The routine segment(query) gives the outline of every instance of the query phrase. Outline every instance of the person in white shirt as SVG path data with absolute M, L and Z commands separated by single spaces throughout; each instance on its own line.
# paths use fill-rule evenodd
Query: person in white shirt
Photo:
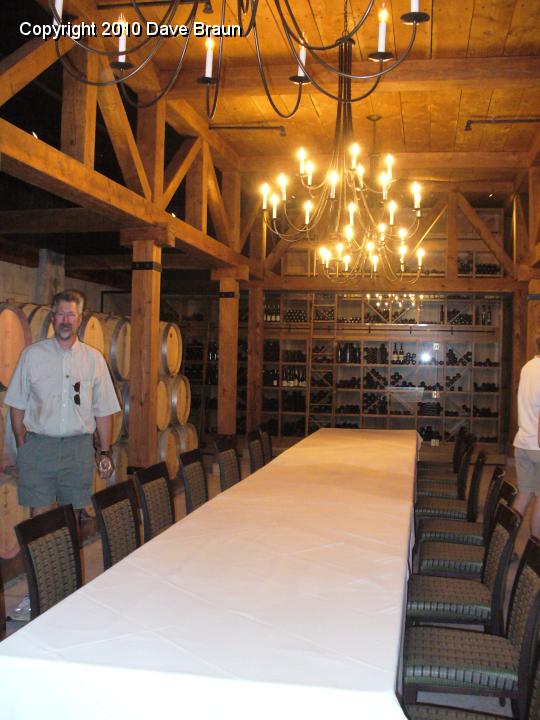
M 516 470 L 518 487 L 518 494 L 514 503 L 514 508 L 523 515 L 532 499 L 536 497 L 531 523 L 532 534 L 540 538 L 540 502 L 537 498 L 540 494 L 540 336 L 536 340 L 538 354 L 524 365 L 521 371 L 517 397 L 518 411 L 518 424 L 519 428 L 514 440 Z
M 110 446 L 112 415 L 120 410 L 115 390 L 105 361 L 101 353 L 78 340 L 77 334 L 82 321 L 84 298 L 80 292 L 68 290 L 54 295 L 51 311 L 54 337 L 32 344 L 22 352 L 6 393 L 5 403 L 10 406 L 10 417 L 17 445 L 18 495 L 20 504 L 30 507 L 33 515 L 47 510 L 56 502 L 62 504 L 71 503 L 76 510 L 84 508 L 90 501 L 95 460 L 103 478 L 109 477 L 113 470 Z M 101 448 L 95 457 L 92 435 L 97 428 Z

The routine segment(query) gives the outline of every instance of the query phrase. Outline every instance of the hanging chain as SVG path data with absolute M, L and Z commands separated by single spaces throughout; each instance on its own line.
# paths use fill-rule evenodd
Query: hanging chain
M 348 0 L 344 0 L 344 19 L 343 36 L 346 36 L 348 33 Z

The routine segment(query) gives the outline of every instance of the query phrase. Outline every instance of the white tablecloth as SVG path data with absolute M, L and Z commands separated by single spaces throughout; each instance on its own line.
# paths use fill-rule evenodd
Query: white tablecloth
M 146 720 L 173 717 L 240 720 L 403 718 L 395 693 L 400 648 L 413 496 L 416 441 L 415 431 L 367 431 L 327 429 L 306 438 L 253 475 L 205 505 L 0 644 L 0 718 L 76 720 L 118 718 Z

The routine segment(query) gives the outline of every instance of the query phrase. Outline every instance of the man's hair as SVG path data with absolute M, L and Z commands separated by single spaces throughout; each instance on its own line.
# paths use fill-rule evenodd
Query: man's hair
M 79 314 L 82 314 L 85 304 L 86 299 L 83 293 L 77 290 L 68 289 L 55 294 L 52 300 L 51 310 L 54 313 L 59 302 L 63 301 L 76 303 Z
M 539 335 L 536 339 L 536 344 L 538 353 L 540 353 L 540 337 Z

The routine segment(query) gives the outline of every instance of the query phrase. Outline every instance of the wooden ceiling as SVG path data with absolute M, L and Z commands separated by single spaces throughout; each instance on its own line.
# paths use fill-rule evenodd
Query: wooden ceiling
M 411 56 L 394 74 L 390 73 L 371 97 L 352 107 L 358 141 L 369 152 L 373 144 L 369 113 L 381 114 L 376 137 L 376 151 L 398 153 L 398 174 L 436 180 L 514 180 L 530 163 L 529 153 L 539 132 L 540 124 L 473 125 L 472 131 L 465 132 L 466 120 L 496 116 L 528 117 L 540 115 L 540 0 L 421 0 L 420 7 L 431 15 L 431 22 L 420 27 Z M 335 102 L 308 86 L 296 117 L 283 121 L 274 114 L 265 96 L 257 73 L 254 43 L 252 38 L 225 38 L 223 86 L 215 122 L 221 124 L 267 123 L 286 126 L 286 138 L 274 131 L 216 130 L 241 155 L 243 171 L 261 171 L 260 156 L 265 156 L 264 171 L 273 171 L 292 163 L 291 156 L 301 144 L 317 157 L 327 152 L 333 131 Z M 285 111 L 292 107 L 297 87 L 287 80 L 295 69 L 272 0 L 261 0 L 258 18 L 261 45 L 277 104 Z M 341 34 L 343 23 L 343 4 L 326 0 L 291 0 L 291 4 L 310 42 L 330 43 Z M 185 65 L 169 98 L 171 107 L 184 98 L 204 115 L 204 89 L 195 82 L 204 66 L 204 39 L 193 39 L 188 49 Z M 133 88 L 156 90 L 173 70 L 184 40 L 166 39 L 150 69 L 134 79 Z M 401 23 L 400 16 L 409 10 L 409 0 L 386 0 L 391 16 L 388 37 L 388 48 L 399 55 L 409 40 L 410 28 Z M 377 15 L 373 11 L 354 48 L 355 69 L 374 68 L 365 58 L 376 47 Z M 115 20 L 121 10 L 106 8 L 118 0 L 99 0 L 100 10 L 93 13 L 97 20 Z M 202 2 L 197 19 L 210 24 L 220 24 L 218 1 L 214 0 L 212 15 L 202 13 Z M 351 22 L 357 19 L 367 5 L 366 0 L 347 0 Z M 77 7 L 94 5 L 93 0 L 65 0 L 64 7 L 77 16 Z M 147 7 L 143 10 L 150 21 L 160 17 L 165 8 Z M 183 23 L 191 6 L 180 6 L 173 23 Z M 234 23 L 236 0 L 228 0 L 227 22 Z M 319 69 L 315 75 L 328 85 L 326 74 Z M 135 20 L 134 11 L 122 8 L 128 19 Z

